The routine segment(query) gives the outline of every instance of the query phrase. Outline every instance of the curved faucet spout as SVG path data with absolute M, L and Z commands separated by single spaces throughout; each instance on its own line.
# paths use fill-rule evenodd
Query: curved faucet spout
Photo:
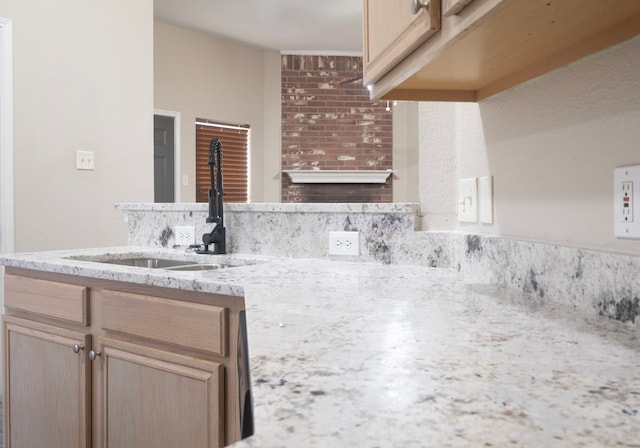
M 209 215 L 205 222 L 216 224 L 210 233 L 205 233 L 202 238 L 204 246 L 204 250 L 198 251 L 198 253 L 209 254 L 226 254 L 226 230 L 224 226 L 223 211 L 223 199 L 224 193 L 223 186 L 222 163 L 222 146 L 219 138 L 214 138 L 210 141 L 208 162 L 210 169 L 210 186 L 208 198 L 209 202 Z M 214 250 L 210 251 L 208 246 L 214 244 Z

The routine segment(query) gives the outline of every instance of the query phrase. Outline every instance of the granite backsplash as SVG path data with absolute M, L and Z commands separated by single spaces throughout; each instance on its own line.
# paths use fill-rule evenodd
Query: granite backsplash
M 518 290 L 558 303 L 566 304 L 579 312 L 602 315 L 640 328 L 640 257 L 453 231 L 416 231 L 418 204 L 324 204 L 261 203 L 257 204 L 225 204 L 225 226 L 227 230 L 227 252 L 297 258 L 320 258 L 389 264 L 415 264 L 461 271 L 472 282 L 495 284 Z M 141 204 L 117 204 L 116 208 L 122 211 L 128 224 L 128 244 L 138 246 L 176 248 L 174 230 L 176 225 L 194 225 L 199 242 L 200 235 L 211 230 L 212 225 L 205 222 L 208 212 L 207 204 L 182 203 L 172 204 Z M 360 234 L 360 255 L 356 257 L 333 256 L 328 255 L 328 231 L 358 230 Z

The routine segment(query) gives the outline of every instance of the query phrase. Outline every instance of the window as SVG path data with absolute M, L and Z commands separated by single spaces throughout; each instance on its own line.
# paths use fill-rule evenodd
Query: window
M 208 192 L 210 188 L 210 169 L 208 163 L 209 147 L 212 139 L 217 137 L 220 141 L 222 148 L 223 188 L 225 202 L 248 203 L 248 189 L 249 148 L 250 126 L 245 124 L 234 124 L 197 118 L 196 123 L 196 202 L 208 202 Z

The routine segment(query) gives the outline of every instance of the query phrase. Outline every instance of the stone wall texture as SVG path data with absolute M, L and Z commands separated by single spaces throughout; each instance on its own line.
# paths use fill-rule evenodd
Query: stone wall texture
M 348 56 L 282 55 L 282 170 L 383 170 L 392 168 L 392 110 L 387 110 L 387 100 L 370 101 L 368 88 L 362 85 L 362 57 Z M 392 175 L 385 184 L 302 184 L 292 183 L 288 175 L 282 174 L 282 202 L 392 202 Z

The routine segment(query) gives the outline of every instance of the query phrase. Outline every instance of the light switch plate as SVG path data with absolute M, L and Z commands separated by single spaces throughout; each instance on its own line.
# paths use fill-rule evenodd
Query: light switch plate
M 94 155 L 94 151 L 85 151 L 78 150 L 76 153 L 76 170 L 94 170 L 95 168 Z
M 478 209 L 477 200 L 478 196 L 477 191 L 477 178 L 472 178 L 460 179 L 458 187 L 458 220 L 461 222 L 477 222 L 478 218 Z
M 625 238 L 640 238 L 640 165 L 621 167 L 614 169 L 613 202 L 614 200 L 614 233 L 616 237 Z
M 493 224 L 493 182 L 492 175 L 478 178 L 479 215 L 479 219 L 481 223 L 488 224 Z

